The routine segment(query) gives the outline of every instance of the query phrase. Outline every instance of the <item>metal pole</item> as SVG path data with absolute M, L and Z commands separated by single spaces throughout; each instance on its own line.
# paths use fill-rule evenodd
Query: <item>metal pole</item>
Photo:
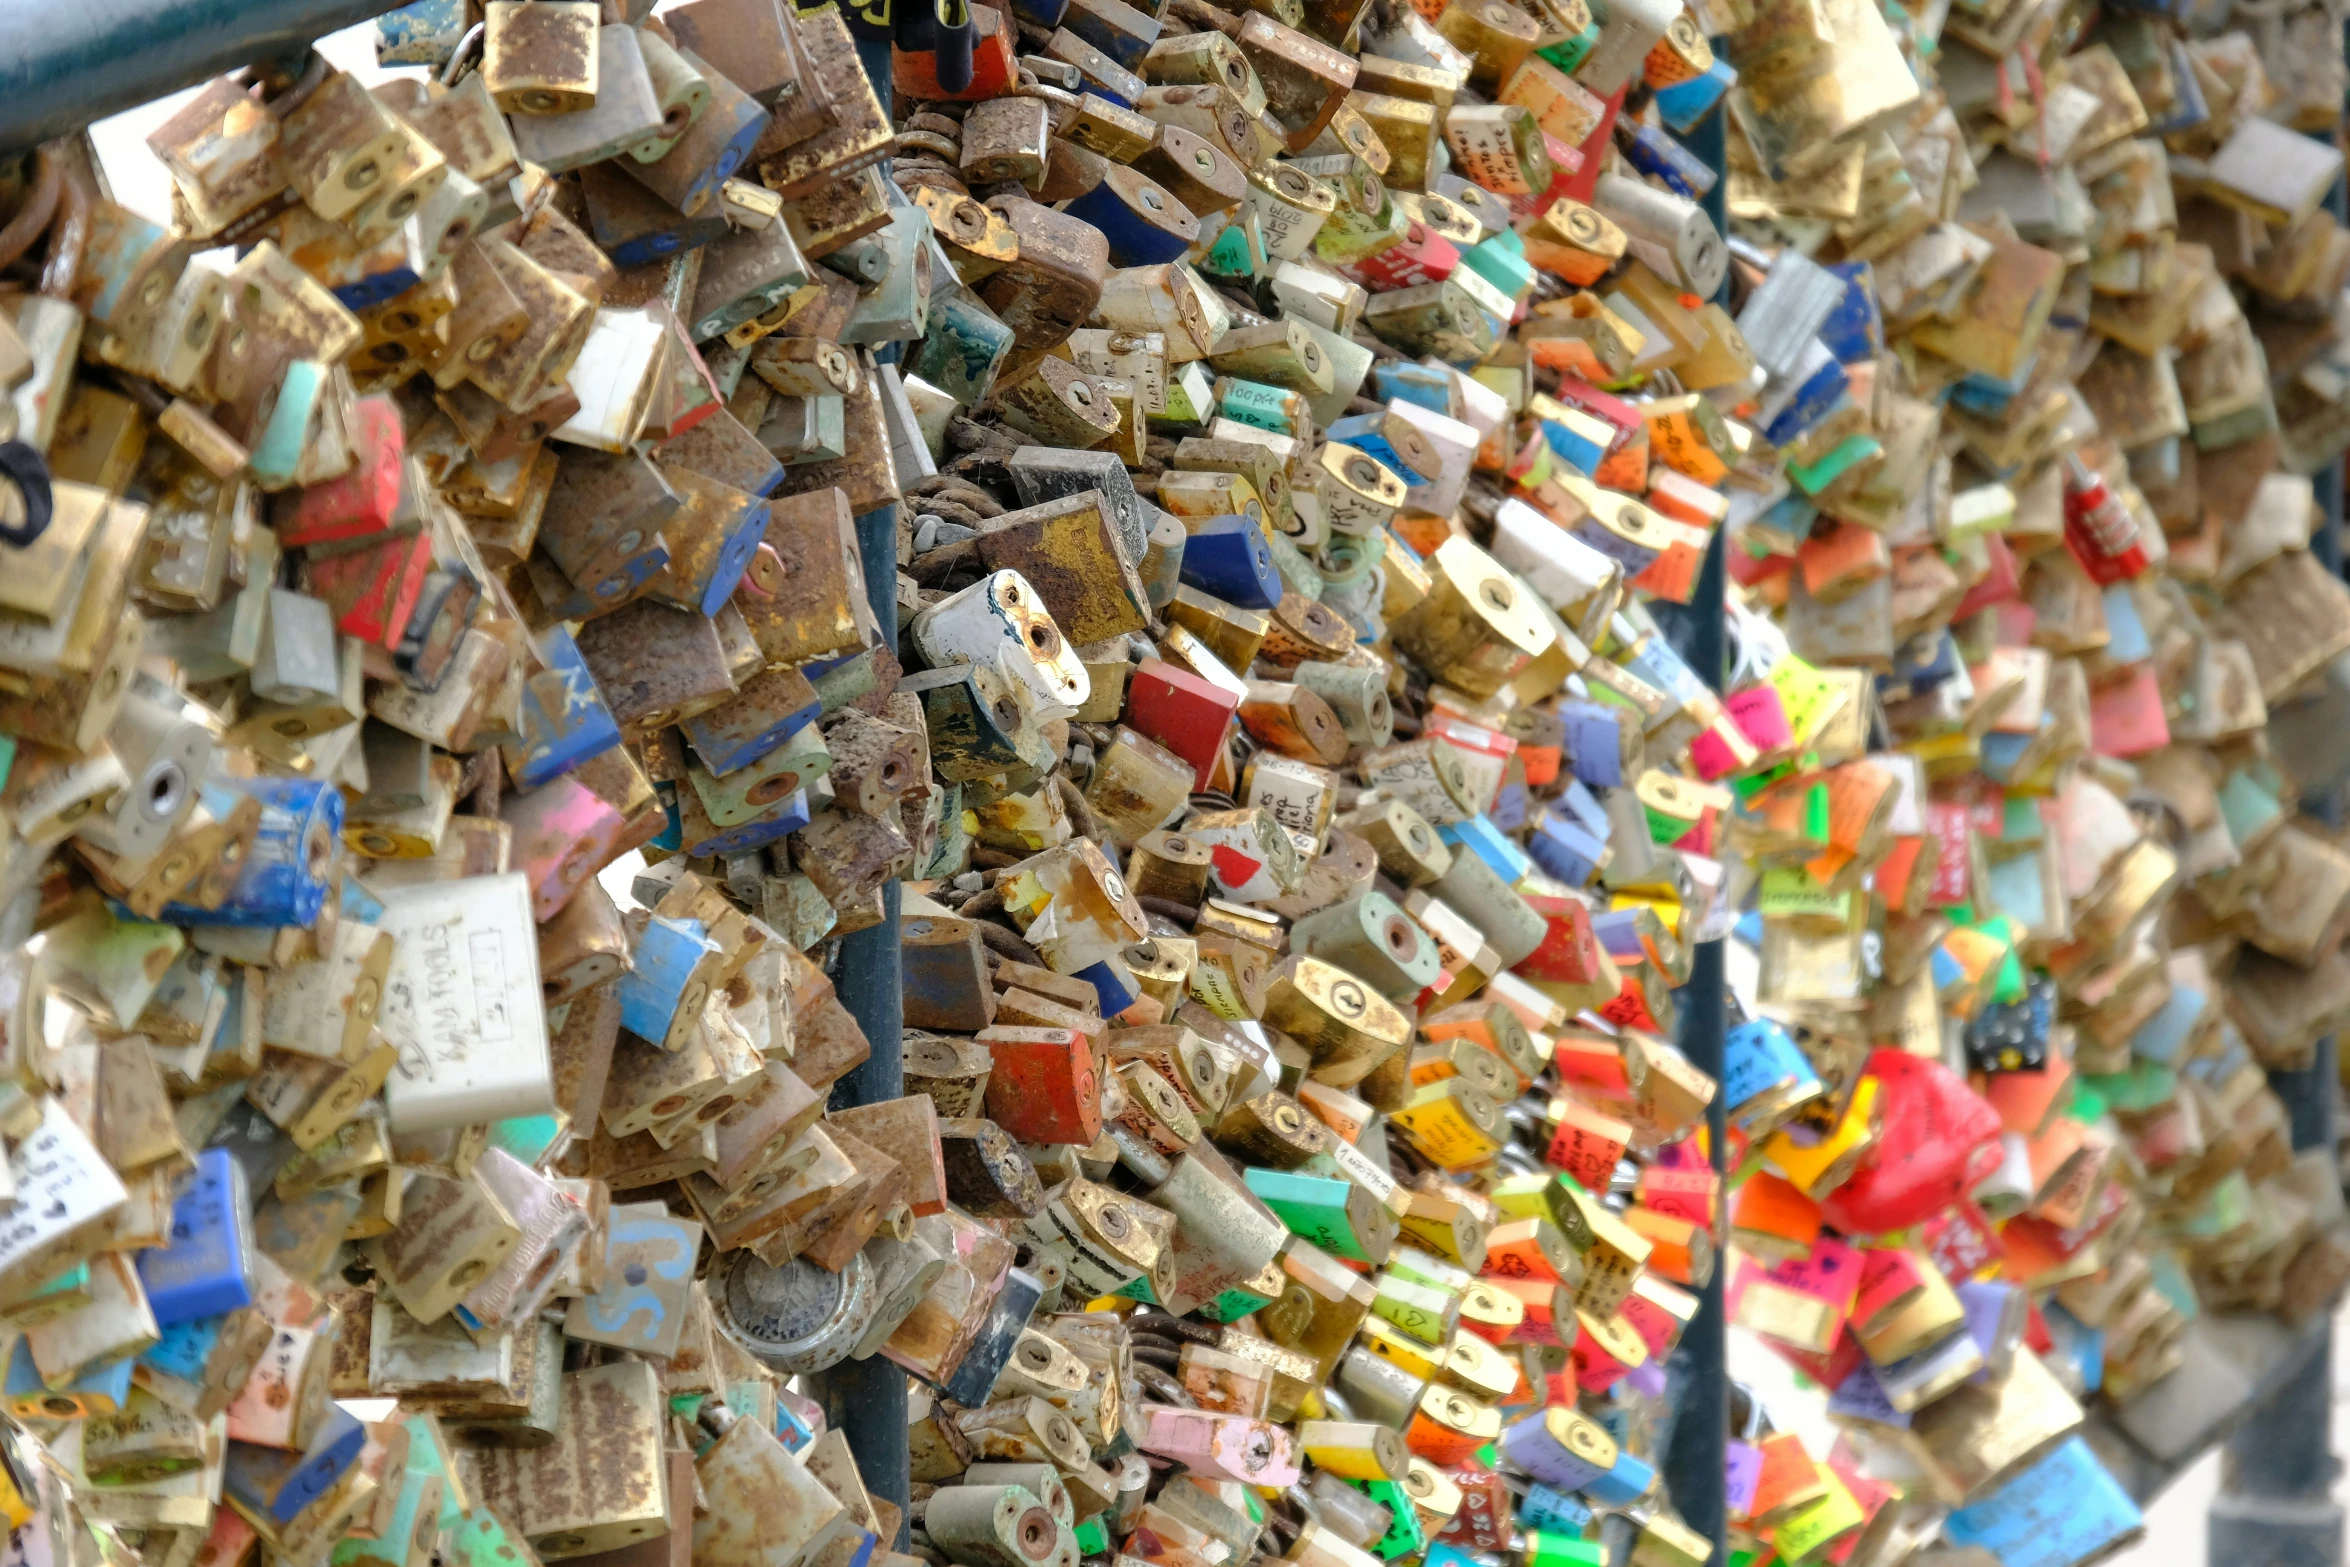
M 2340 1467 L 2330 1448 L 2333 1383 L 2330 1334 L 2316 1334 L 2306 1365 L 2283 1380 L 2275 1395 L 2230 1437 L 2224 1447 L 2222 1489 L 2207 1514 L 2207 1558 L 2230 1567 L 2337 1567 L 2343 1560 L 2345 1511 L 2329 1494 Z M 2321 1041 L 2311 1067 L 2295 1072 L 2270 1071 L 2268 1080 L 2290 1111 L 2294 1149 L 2332 1149 L 2336 1043 L 2331 1037 Z
M 899 1098 L 903 1095 L 901 963 L 899 925 L 902 886 L 893 879 L 882 890 L 884 917 L 879 924 L 842 937 L 835 981 L 836 995 L 862 1028 L 872 1048 L 868 1060 L 834 1084 L 829 1105 L 835 1109 Z M 899 1533 L 885 1548 L 902 1553 L 906 1548 L 910 1479 L 907 1376 L 903 1368 L 877 1354 L 862 1361 L 845 1361 L 823 1375 L 815 1394 L 825 1410 L 829 1426 L 844 1433 L 867 1491 L 899 1508 Z M 869 597 L 891 653 L 896 654 L 896 507 L 890 504 L 857 517 L 856 528 Z
M 1664 1460 L 1665 1479 L 1674 1505 L 1689 1527 L 1713 1541 L 1712 1561 L 1726 1561 L 1725 1485 L 1728 1407 L 1723 1265 L 1718 1263 L 1674 1357 L 1672 1382 L 1679 1399 Z M 1719 1079 L 1723 1072 L 1726 1023 L 1726 969 L 1721 940 L 1696 945 L 1688 982 L 1677 991 L 1679 1046 L 1693 1066 Z M 1717 532 L 1708 549 L 1693 603 L 1699 614 L 1691 630 L 1691 664 L 1712 689 L 1721 690 L 1724 656 L 1724 538 Z M 1724 1167 L 1726 1105 L 1718 1092 L 1707 1113 L 1710 1154 L 1718 1178 Z
M 1675 1508 L 1692 1529 L 1712 1540 L 1712 1562 L 1726 1561 L 1725 1471 L 1728 1430 L 1728 1382 L 1722 1264 L 1717 1264 L 1675 1354 L 1671 1382 L 1678 1400 L 1664 1457 L 1665 1480 Z M 1688 982 L 1676 992 L 1680 1047 L 1693 1066 L 1721 1079 L 1727 1019 L 1726 972 L 1722 943 L 1716 939 L 1695 946 Z M 1723 689 L 1725 670 L 1725 539 L 1718 530 L 1709 544 L 1690 609 L 1683 654 L 1697 675 L 1717 694 Z M 1716 173 L 1716 182 L 1701 202 L 1717 231 L 1726 235 L 1726 128 L 1719 107 L 1690 130 L 1684 141 L 1690 152 Z M 1724 1169 L 1726 1106 L 1718 1092 L 1708 1111 L 1709 1153 L 1718 1179 Z M 1717 298 L 1727 305 L 1729 285 L 1726 277 Z
M 0 152 L 22 150 L 95 121 L 257 61 L 299 54 L 318 37 L 392 10 L 383 0 L 74 0 L 0 0 Z
M 2275 1394 L 2225 1441 L 2221 1490 L 2207 1514 L 2207 1559 L 2233 1567 L 2336 1567 L 2344 1561 L 2345 1510 L 2329 1496 L 2340 1465 L 2330 1448 L 2333 1385 L 2331 1333 L 2319 1333 L 2304 1367 L 2283 1379 Z M 2267 1080 L 2288 1111 L 2293 1150 L 2324 1150 L 2330 1156 L 2335 1145 L 2334 1108 L 2337 1089 L 2336 1038 L 2321 1039 L 2310 1067 L 2294 1071 L 2270 1070 Z M 2313 485 L 2324 517 L 2311 549 L 2337 576 L 2343 569 L 2344 464 L 2339 458 L 2314 475 Z M 2350 194 L 2338 180 L 2326 202 L 2338 221 L 2350 215 Z M 2304 803 L 2320 810 L 2333 801 Z

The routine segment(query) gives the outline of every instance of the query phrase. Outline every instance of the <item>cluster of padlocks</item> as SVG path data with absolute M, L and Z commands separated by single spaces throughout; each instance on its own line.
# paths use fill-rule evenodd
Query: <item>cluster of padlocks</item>
M 202 85 L 146 141 L 171 176 L 169 215 L 118 204 L 86 135 L 0 159 L 0 1512 L 24 1567 L 1132 1567 L 1706 1567 L 1720 1511 L 1736 1563 L 2069 1567 L 2131 1539 L 2139 1515 L 2086 1438 L 2228 1417 L 2199 1316 L 2322 1317 L 2350 1272 L 2335 1150 L 2296 1149 L 2264 1069 L 2304 1067 L 2350 1006 L 2350 852 L 2297 806 L 2350 780 L 2350 606 L 2308 477 L 2350 445 L 2349 234 L 2322 204 L 2342 175 L 2319 70 L 2178 12 L 2039 0 L 1256 0 L 973 0 L 903 28 L 878 93 L 842 11 L 750 0 L 422 0 L 377 22 L 376 86 L 307 54 Z M 1723 1473 L 1662 1477 L 1677 1421 L 1726 1403 L 1676 1348 L 1716 1288 L 1733 1333 L 1817 1385 L 1834 1431 L 1740 1391 Z M 911 1493 L 879 1495 L 804 1379 L 878 1356 L 910 1381 Z M 843 999 L 855 958 L 897 929 L 904 1035 L 871 1038 Z M 872 1058 L 903 1057 L 899 1098 L 855 1091 Z

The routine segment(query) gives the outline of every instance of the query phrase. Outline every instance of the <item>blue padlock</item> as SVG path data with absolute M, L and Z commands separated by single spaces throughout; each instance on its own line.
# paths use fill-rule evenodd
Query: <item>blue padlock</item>
M 1537 822 L 1527 845 L 1532 858 L 1547 874 L 1570 886 L 1586 886 L 1597 872 L 1606 849 L 1606 841 L 1570 818 L 1550 813 Z
M 705 585 L 698 607 L 703 616 L 715 616 L 733 595 L 750 566 L 765 535 L 772 507 L 762 498 L 738 491 L 732 515 L 715 519 L 725 531 L 725 541 L 720 548 L 718 562 Z
M 1546 444 L 1554 455 L 1584 476 L 1595 474 L 1609 451 L 1614 431 L 1595 419 L 1584 417 L 1571 422 L 1560 419 L 1541 419 L 1540 425 Z
M 623 1027 L 646 1040 L 660 1042 L 667 1037 L 695 970 L 707 954 L 719 951 L 718 943 L 707 938 L 705 924 L 695 919 L 673 920 L 654 914 L 636 940 L 633 971 L 622 975 L 616 985 Z
M 1612 833 L 1612 824 L 1605 807 L 1580 778 L 1570 778 L 1551 803 L 1552 811 L 1580 824 L 1587 832 L 1604 841 Z
M 1505 884 L 1516 885 L 1531 867 L 1529 857 L 1487 817 L 1480 815 L 1457 822 L 1438 825 L 1439 838 L 1457 851 L 1473 851 Z
M 1627 1506 L 1649 1492 L 1656 1479 L 1655 1468 L 1619 1444 L 1617 1460 L 1613 1467 L 1587 1484 L 1583 1491 L 1598 1505 L 1613 1507 Z
M 1237 607 L 1263 611 L 1276 607 L 1284 590 L 1262 531 L 1255 521 L 1237 513 L 1197 521 L 1190 529 L 1184 552 L 1180 581 Z
M 1657 727 L 1692 702 L 1701 699 L 1706 688 L 1669 640 L 1660 635 L 1650 637 L 1638 652 L 1623 660 L 1622 667 L 1666 695 L 1672 704 L 1664 712 L 1643 718 L 1644 727 Z
M 307 1506 L 334 1488 L 357 1460 L 366 1442 L 365 1427 L 340 1404 L 330 1405 L 307 1449 L 299 1452 L 233 1440 L 229 1441 L 223 1471 L 223 1489 L 246 1509 L 262 1514 L 281 1525 L 291 1522 Z
M 1511 766 L 1506 770 L 1493 802 L 1485 813 L 1493 825 L 1506 833 L 1514 833 L 1525 825 L 1531 797 L 1522 766 Z
M 1821 341 L 1840 362 L 1854 364 L 1874 359 L 1884 351 L 1884 331 L 1870 262 L 1864 261 L 1829 263 L 1827 270 L 1846 281 L 1845 291 L 1819 332 Z
M 655 792 L 666 814 L 666 825 L 647 843 L 650 847 L 675 853 L 682 845 L 682 816 L 677 804 L 678 785 L 665 780 L 655 783 Z
M 330 285 L 330 292 L 350 310 L 363 311 L 392 299 L 414 287 L 422 278 L 412 261 L 403 260 L 373 272 Z
M 1118 77 L 1121 73 L 1131 80 L 1163 29 L 1157 20 L 1121 0 L 1069 0 L 1054 39 L 1047 44 L 1046 54 L 1077 66 L 1085 78 L 1086 90 L 1101 91 L 1123 107 L 1133 107 L 1141 95 L 1139 90 L 1129 93 Z M 1065 40 L 1075 40 L 1098 52 L 1119 69 L 1106 76 L 1065 44 Z
M 811 818 L 806 806 L 805 791 L 801 789 L 767 815 L 721 829 L 709 837 L 696 841 L 690 852 L 699 857 L 717 857 L 744 852 L 770 844 L 806 826 Z
M 1730 1030 L 1725 1037 L 1721 1086 L 1723 1100 L 1734 1120 L 1738 1107 L 1783 1084 L 1798 1089 L 1817 1086 L 1820 1080 L 1810 1061 L 1783 1025 L 1770 1019 L 1752 1019 Z
M 1615 788 L 1625 783 L 1622 763 L 1624 710 L 1601 702 L 1572 699 L 1560 702 L 1557 712 L 1563 727 L 1563 748 L 1567 764 L 1576 778 L 1591 788 Z
M 161 1327 L 158 1341 L 135 1358 L 137 1363 L 164 1377 L 202 1386 L 213 1353 L 234 1319 L 228 1314 L 179 1322 Z
M 1971 372 L 1949 388 L 1949 399 L 1954 405 L 1987 418 L 2004 418 L 2012 407 L 2015 399 L 2030 382 L 2036 370 L 2037 354 L 2018 368 L 2013 377 L 2006 379 L 1995 378 L 1979 371 Z
M 1134 1004 L 1140 993 L 1125 965 L 1105 959 L 1078 971 L 1073 977 L 1091 984 L 1095 988 L 1099 1001 L 1099 1015 L 1105 1018 L 1116 1018 Z
M 993 384 L 997 370 L 1013 347 L 1014 332 L 977 298 L 963 291 L 947 290 L 933 297 L 930 307 L 929 330 L 911 359 L 911 373 L 963 404 L 972 405 L 982 400 Z
M 777 1398 L 776 1403 L 775 1435 L 789 1453 L 800 1454 L 817 1440 L 817 1434 L 810 1422 L 797 1413 L 785 1399 Z
M 1404 479 L 1408 487 L 1431 483 L 1438 475 L 1419 472 L 1406 463 L 1383 432 L 1388 415 L 1383 412 L 1376 414 L 1359 414 L 1347 416 L 1331 423 L 1325 433 L 1327 440 L 1362 450 L 1386 465 Z
M 1657 89 L 1654 101 L 1665 124 L 1677 134 L 1687 135 L 1708 115 L 1739 78 L 1735 68 L 1717 56 L 1708 70 L 1686 80 Z
M 250 1209 L 243 1170 L 224 1148 L 208 1148 L 198 1156 L 195 1170 L 185 1178 L 175 1200 L 168 1244 L 138 1252 L 136 1266 L 158 1325 L 168 1325 L 215 1316 L 252 1303 Z
M 577 172 L 589 233 L 617 266 L 647 265 L 684 250 L 698 248 L 733 233 L 723 216 L 723 204 L 690 217 L 618 168 L 634 161 L 626 158 L 585 166 Z
M 621 744 L 621 734 L 567 627 L 557 624 L 539 634 L 535 645 L 547 667 L 523 685 L 520 720 L 520 764 L 513 775 L 516 788 L 528 791 Z
M 1593 1519 L 1594 1511 L 1581 1497 L 1538 1482 L 1532 1485 L 1515 1509 L 1516 1523 L 1524 1529 L 1580 1535 Z
M 585 620 L 605 613 L 618 602 L 635 596 L 647 581 L 667 567 L 671 555 L 665 539 L 656 533 L 645 549 L 623 561 L 593 584 L 579 584 L 570 579 L 540 551 L 528 561 L 532 583 L 547 614 L 559 620 Z
M 789 671 L 754 677 L 743 692 L 707 712 L 686 719 L 681 726 L 696 756 L 714 776 L 724 777 L 752 764 L 820 716 L 823 704 L 808 681 Z M 782 706 L 773 697 L 788 690 L 799 705 L 777 711 Z M 763 715 L 769 722 L 751 729 L 741 719 L 748 712 L 754 723 Z
M 1536 280 L 1535 270 L 1525 258 L 1522 239 L 1515 231 L 1504 229 L 1462 252 L 1462 262 L 1514 301 L 1523 301 L 1531 294 Z
M 297 359 L 287 366 L 269 419 L 253 441 L 247 463 L 254 479 L 272 489 L 288 488 L 302 459 L 318 408 L 328 395 L 330 369 L 322 360 Z
M 1391 403 L 1400 399 L 1453 418 L 1451 375 L 1443 369 L 1404 361 L 1388 361 L 1373 368 L 1373 396 L 1378 402 Z
M 376 18 L 375 58 L 378 66 L 423 65 L 437 73 L 453 55 L 469 27 L 466 0 L 417 0 Z
M 337 863 L 344 818 L 344 802 L 340 790 L 330 783 L 315 780 L 257 777 L 222 780 L 230 788 L 258 799 L 262 808 L 259 830 L 234 887 L 216 910 L 175 902 L 165 905 L 163 920 L 180 925 L 283 926 L 310 928 L 322 914 L 329 881 Z
M 1621 962 L 1637 962 L 1645 957 L 1645 949 L 1639 930 L 1639 911 L 1630 909 L 1595 912 L 1589 918 L 1595 940 L 1612 959 Z
M 1799 374 L 1803 377 L 1787 401 L 1781 406 L 1765 426 L 1764 437 L 1774 445 L 1787 446 L 1826 417 L 1845 398 L 1850 382 L 1844 366 L 1821 346 L 1816 359 L 1807 357 Z
M 2016 782 L 2037 736 L 2002 732 L 1986 733 L 1980 744 L 1980 770 L 1993 782 L 2008 786 Z M 2040 715 L 2039 729 L 2044 730 L 2054 727 L 2056 721 L 2054 715 L 2045 712 Z M 2030 865 L 2030 857 L 2019 857 L 2018 863 Z
M 1616 142 L 1634 168 L 1657 179 L 1676 194 L 1699 201 L 1714 188 L 1718 175 L 1662 128 L 1620 119 L 1616 126 Z
M 63 1387 L 47 1387 L 33 1360 L 29 1339 L 18 1338 L 9 1361 L 5 1387 L 6 1411 L 19 1419 L 65 1420 L 97 1417 L 119 1412 L 126 1405 L 132 1383 L 133 1360 L 127 1356 L 101 1368 L 84 1368 Z
M 612 160 L 626 173 L 688 218 L 724 211 L 715 198 L 720 186 L 739 169 L 770 124 L 770 114 L 755 101 L 721 77 L 712 81 L 713 94 L 706 108 L 660 159 L 648 164 L 629 158 Z
M 1063 211 L 1096 227 L 1107 241 L 1112 265 L 1120 267 L 1153 265 L 1181 260 L 1193 247 L 1199 237 L 1199 223 L 1179 199 L 1138 171 L 1113 163 L 1100 183 L 1065 204 Z
M 345 877 L 341 885 L 338 908 L 342 919 L 360 924 L 375 925 L 382 923 L 385 907 L 381 900 L 362 885 L 356 877 Z

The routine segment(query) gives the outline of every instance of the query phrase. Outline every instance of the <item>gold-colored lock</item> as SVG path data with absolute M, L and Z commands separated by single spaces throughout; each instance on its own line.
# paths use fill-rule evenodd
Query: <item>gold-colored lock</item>
M 1317 958 L 1292 956 L 1275 965 L 1266 988 L 1265 1022 L 1291 1035 L 1312 1054 L 1316 1075 L 1340 1087 L 1349 1086 L 1406 1045 L 1410 1035 L 1410 1022 L 1393 1005 L 1351 974 Z

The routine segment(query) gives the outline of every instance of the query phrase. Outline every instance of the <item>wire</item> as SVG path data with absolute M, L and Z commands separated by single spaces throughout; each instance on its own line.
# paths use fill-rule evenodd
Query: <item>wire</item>
M 49 227 L 59 202 L 61 181 L 58 158 L 45 144 L 35 153 L 35 177 L 31 191 L 16 213 L 0 231 L 0 268 L 5 268 L 27 252 Z

